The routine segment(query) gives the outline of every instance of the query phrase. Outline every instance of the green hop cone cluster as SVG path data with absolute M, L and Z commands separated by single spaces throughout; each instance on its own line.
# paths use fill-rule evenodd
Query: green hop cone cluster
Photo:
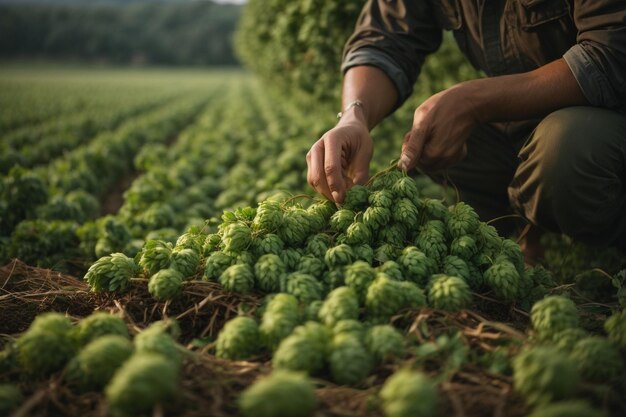
M 67 370 L 66 377 L 70 383 L 74 385 L 82 391 L 95 390 L 99 390 L 105 387 L 113 376 L 115 372 L 133 353 L 133 345 L 128 338 L 117 335 L 105 335 L 94 340 L 87 344 L 70 363 Z
M 620 312 L 616 312 L 604 322 L 604 328 L 608 335 L 609 340 L 615 344 L 619 348 L 626 351 L 626 309 L 624 309 Z
M 177 389 L 180 370 L 176 363 L 161 355 L 146 353 L 132 355 L 117 371 L 105 389 L 105 393 L 111 415 L 115 417 L 130 417 L 140 415 L 149 414 L 157 403 L 163 403 L 173 398 Z
M 182 288 L 183 277 L 181 273 L 173 269 L 163 269 L 151 276 L 148 283 L 148 291 L 156 300 L 170 300 L 180 295 Z
M 172 253 L 171 260 L 170 268 L 179 271 L 182 275 L 184 279 L 191 279 L 195 274 L 198 268 L 200 261 L 200 257 L 197 252 L 192 249 L 186 249 L 174 249 Z
M 464 280 L 458 277 L 439 274 L 433 276 L 428 288 L 428 299 L 431 306 L 435 308 L 450 311 L 458 311 L 468 306 L 471 301 L 471 295 L 470 288 Z
M 354 254 L 351 247 L 346 244 L 340 244 L 336 246 L 328 249 L 324 257 L 324 260 L 326 264 L 330 269 L 344 266 L 352 264 L 354 260 Z
M 373 317 L 380 318 L 388 318 L 405 308 L 414 307 L 420 307 L 425 305 L 425 297 L 423 291 L 413 283 L 407 281 L 401 282 L 393 280 L 386 275 L 379 273 L 375 280 L 369 285 L 366 296 L 365 305 L 367 313 Z
M 257 209 L 252 225 L 252 229 L 255 231 L 274 232 L 281 226 L 283 216 L 281 207 L 279 202 L 270 200 L 267 200 L 260 203 Z
M 104 256 L 91 265 L 84 277 L 84 279 L 88 284 L 91 290 L 95 292 L 110 291 L 124 291 L 130 283 L 130 279 L 138 273 L 139 269 L 132 259 L 121 253 L 114 253 L 109 256 Z
M 298 300 L 292 295 L 283 293 L 279 293 L 269 301 L 262 317 L 261 323 L 259 327 L 263 344 L 271 350 L 275 350 L 283 339 L 292 333 L 293 329 L 300 323 Z
M 82 346 L 104 335 L 117 335 L 128 339 L 129 335 L 127 327 L 122 318 L 105 312 L 95 312 L 79 322 L 75 329 L 74 333 L 78 343 Z
M 380 392 L 380 397 L 382 401 L 382 407 L 387 417 L 435 417 L 437 414 L 437 391 L 434 383 L 429 380 L 427 376 L 419 372 L 408 369 L 403 369 L 396 372 L 386 380 Z
M 344 286 L 335 289 L 328 294 L 319 311 L 319 319 L 325 324 L 330 327 L 332 327 L 341 320 L 358 319 L 359 311 L 359 305 L 356 293 L 352 288 Z
M 352 385 L 357 383 L 367 376 L 371 371 L 373 364 L 372 358 L 358 338 L 351 334 L 339 333 L 333 337 L 331 345 L 331 352 L 328 358 L 329 365 L 332 377 L 336 383 L 344 385 Z
M 257 287 L 264 292 L 271 293 L 279 291 L 281 276 L 286 272 L 286 268 L 282 260 L 278 255 L 272 254 L 265 254 L 258 259 L 254 267 L 256 282 Z
M 407 246 L 402 252 L 402 254 L 398 260 L 403 272 L 403 276 L 408 280 L 420 286 L 425 286 L 428 282 L 430 276 L 436 272 L 437 268 L 435 261 L 428 257 L 422 252 L 414 246 Z
M 451 235 L 456 238 L 461 236 L 473 234 L 478 228 L 480 223 L 479 217 L 472 207 L 463 202 L 459 202 L 449 208 L 450 215 L 447 220 L 447 227 Z
M 345 267 L 345 284 L 354 290 L 357 295 L 359 302 L 364 302 L 369 285 L 373 282 L 376 277 L 376 270 L 368 263 L 364 261 L 357 261 Z
M 171 261 L 173 247 L 171 243 L 158 240 L 148 240 L 142 249 L 139 261 L 139 265 L 147 274 L 151 276 L 160 270 L 169 268 Z
M 255 320 L 244 316 L 240 316 L 228 321 L 220 332 L 216 342 L 216 356 L 220 358 L 235 360 L 244 360 L 249 358 L 257 352 L 260 345 L 260 334 L 259 327 Z
M 0 412 L 4 415 L 10 415 L 23 401 L 23 396 L 17 386 L 12 384 L 5 383 L 0 385 Z
M 253 240 L 252 247 L 253 245 L 253 250 L 256 256 L 260 257 L 266 254 L 272 254 L 279 255 L 283 250 L 284 246 L 284 242 L 275 234 L 268 233 Z
M 574 394 L 579 377 L 575 364 L 568 358 L 560 354 L 556 349 L 546 346 L 542 346 L 524 350 L 513 359 L 513 370 L 514 386 L 517 391 L 524 395 L 528 404 L 533 406 L 544 405 L 554 401 L 569 398 Z
M 312 415 L 316 402 L 313 385 L 303 374 L 289 371 L 276 371 L 251 385 L 243 391 L 237 402 L 242 417 L 306 417 Z
M 565 329 L 578 327 L 578 314 L 575 303 L 568 298 L 561 296 L 549 296 L 535 303 L 531 310 L 531 320 L 533 328 L 538 334 L 540 338 L 550 338 L 556 333 Z
M 286 280 L 284 292 L 295 296 L 298 301 L 304 304 L 309 304 L 309 303 L 317 300 L 321 300 L 322 296 L 322 285 L 316 278 L 311 275 L 298 272 L 294 272 L 286 276 Z
M 295 328 L 292 334 L 282 340 L 273 356 L 272 364 L 275 369 L 281 369 L 304 372 L 308 374 L 314 374 L 324 366 L 324 360 L 326 356 L 329 336 L 328 331 L 325 326 L 315 322 L 307 322 L 306 324 Z
M 254 287 L 254 272 L 252 267 L 247 264 L 236 264 L 228 267 L 220 276 L 219 281 L 225 290 L 243 294 L 251 292 Z
M 585 401 L 577 400 L 570 400 L 568 401 L 563 401 L 557 402 L 536 408 L 528 417 L 607 417 L 604 413 L 594 409 L 587 403 Z
M 504 259 L 500 259 L 485 271 L 484 276 L 485 281 L 494 291 L 498 297 L 506 301 L 513 301 L 518 295 L 520 277 L 515 266 L 510 262 Z
M 232 252 L 236 253 L 244 250 L 252 243 L 252 233 L 250 228 L 244 222 L 236 222 L 230 224 L 224 228 L 222 235 L 222 240 L 225 252 Z
M 217 281 L 223 272 L 236 261 L 232 256 L 221 251 L 214 252 L 206 259 L 205 270 L 202 278 L 206 281 Z
M 623 377 L 624 370 L 624 362 L 618 349 L 605 338 L 598 336 L 590 336 L 582 339 L 577 342 L 570 353 L 570 357 L 577 367 L 582 377 L 590 382 L 599 383 L 611 383 Z
M 381 363 L 394 359 L 403 357 L 405 353 L 404 340 L 404 336 L 392 326 L 388 325 L 377 325 L 372 327 L 366 332 L 365 343 L 367 349 L 376 361 L 376 362 Z

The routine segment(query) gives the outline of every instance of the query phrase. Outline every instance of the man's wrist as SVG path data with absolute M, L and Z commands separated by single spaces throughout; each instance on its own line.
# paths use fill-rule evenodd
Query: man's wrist
M 367 117 L 365 109 L 363 105 L 354 105 L 356 106 L 351 106 L 342 112 L 339 120 L 337 124 L 340 125 L 344 123 L 358 123 L 362 124 L 367 127 L 368 127 Z

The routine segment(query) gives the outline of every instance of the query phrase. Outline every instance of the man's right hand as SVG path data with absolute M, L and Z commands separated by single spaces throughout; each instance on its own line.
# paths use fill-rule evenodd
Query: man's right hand
M 373 142 L 361 108 L 353 107 L 350 111 L 345 113 L 336 126 L 324 134 L 312 147 L 306 156 L 308 168 L 307 179 L 310 185 L 317 191 L 336 203 L 340 203 L 344 201 L 346 191 L 354 184 L 364 184 L 369 179 L 369 166 L 373 152 Z

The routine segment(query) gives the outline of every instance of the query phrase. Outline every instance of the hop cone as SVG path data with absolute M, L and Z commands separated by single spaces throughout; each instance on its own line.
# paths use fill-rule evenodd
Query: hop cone
M 446 222 L 450 214 L 447 207 L 441 202 L 441 200 L 429 198 L 422 198 L 421 201 L 421 207 L 424 212 L 429 220 L 438 220 L 444 222 Z
M 279 202 L 270 200 L 265 200 L 259 204 L 252 225 L 252 230 L 257 231 L 274 232 L 281 226 L 283 214 Z
M 472 207 L 463 202 L 459 202 L 449 208 L 450 214 L 447 220 L 447 227 L 450 233 L 454 237 L 473 234 L 478 229 L 480 221 L 478 216 Z
M 511 301 L 515 299 L 518 294 L 518 290 L 520 277 L 514 265 L 506 260 L 502 260 L 492 265 L 490 268 L 485 271 L 484 278 L 486 282 L 495 292 L 498 297 L 506 301 Z
M 605 414 L 590 407 L 585 401 L 577 400 L 570 400 L 568 401 L 563 401 L 550 404 L 537 408 L 528 417 L 605 417 Z
M 305 319 L 308 321 L 319 321 L 319 312 L 323 304 L 323 300 L 318 300 L 311 302 L 306 308 L 305 315 Z
M 459 277 L 466 281 L 471 281 L 469 266 L 463 259 L 453 255 L 449 255 L 444 258 L 442 268 L 443 273 L 447 275 Z
M 417 227 L 418 221 L 418 210 L 411 200 L 407 198 L 402 198 L 396 202 L 392 209 L 392 216 L 393 220 L 403 225 L 408 228 L 413 228 Z
M 368 204 L 369 192 L 368 188 L 362 185 L 353 185 L 346 193 L 346 194 L 342 208 L 352 210 L 356 212 L 363 210 Z
M 219 333 L 216 343 L 216 356 L 221 358 L 233 360 L 242 360 L 250 358 L 257 352 L 260 345 L 260 331 L 256 321 L 248 317 L 240 316 L 228 321 Z
M 258 288 L 265 292 L 270 293 L 279 291 L 281 275 L 285 273 L 286 271 L 285 265 L 279 256 L 274 254 L 267 254 L 260 257 L 254 267 L 254 271 L 256 279 L 256 284 Z
M 345 268 L 345 284 L 354 290 L 360 302 L 364 302 L 368 287 L 373 282 L 376 277 L 376 271 L 367 263 L 363 261 L 357 261 Z
M 390 260 L 385 262 L 376 269 L 378 272 L 386 274 L 391 278 L 398 281 L 404 281 L 405 279 L 401 268 L 399 264 L 394 261 Z
M 258 381 L 243 391 L 238 400 L 239 411 L 243 417 L 306 417 L 312 415 L 316 402 L 313 385 L 305 376 L 299 373 L 281 370 L 277 371 Z
M 376 191 L 370 194 L 369 199 L 370 206 L 383 207 L 391 209 L 394 199 L 393 193 L 387 189 Z
M 282 341 L 274 353 L 272 360 L 272 365 L 274 369 L 280 369 L 303 372 L 309 374 L 314 374 L 323 367 L 325 354 L 324 347 L 310 335 L 306 332 L 297 332 L 295 331 Z M 304 326 L 300 326 L 297 330 Z
M 234 222 L 236 223 L 229 224 L 223 231 L 222 239 L 225 252 L 239 252 L 244 250 L 251 244 L 252 240 L 251 230 L 244 222 Z
M 128 339 L 129 336 L 126 324 L 120 317 L 104 312 L 95 312 L 78 323 L 75 333 L 78 343 L 82 346 L 104 335 L 117 335 Z
M 327 221 L 322 214 L 317 212 L 316 210 L 311 210 L 310 208 L 305 211 L 307 216 L 309 229 L 308 230 L 309 234 L 322 232 L 326 227 Z
M 327 222 L 333 214 L 337 211 L 336 205 L 332 202 L 326 199 L 322 199 L 308 207 L 307 212 L 314 213 L 323 217 L 326 222 Z
M 371 189 L 376 190 L 391 190 L 397 181 L 404 177 L 405 175 L 404 173 L 398 170 L 392 170 L 376 176 L 377 177 L 372 178 Z
M 339 320 L 358 319 L 359 311 L 359 306 L 357 296 L 355 292 L 352 288 L 343 286 L 345 287 L 339 287 L 330 292 L 326 298 L 319 312 L 319 317 L 323 323 L 332 328 Z
M 118 335 L 105 335 L 87 344 L 71 362 L 68 366 L 67 379 L 72 383 L 84 391 L 91 390 L 99 390 L 105 387 L 111 379 L 116 371 L 133 353 L 133 346 L 127 337 L 123 337 Z
M 392 244 L 385 243 L 379 246 L 375 250 L 374 255 L 374 259 L 381 263 L 387 262 L 388 261 L 397 259 L 400 254 L 400 250 Z
M 325 255 L 324 260 L 326 264 L 330 269 L 338 267 L 345 266 L 351 264 L 354 260 L 354 254 L 351 247 L 346 244 L 342 244 L 328 249 Z
M 401 247 L 405 247 L 405 242 L 407 235 L 407 227 L 397 223 L 392 223 L 380 229 L 377 235 L 378 236 L 377 243 L 382 244 L 386 243 L 394 246 Z
M 386 380 L 380 393 L 380 397 L 382 401 L 382 407 L 387 417 L 435 417 L 437 414 L 437 391 L 434 383 L 429 380 L 427 376 L 419 372 L 407 369 L 403 369 L 396 372 Z
M 323 260 L 310 255 L 305 255 L 300 258 L 297 267 L 295 271 L 311 275 L 320 280 L 326 270 L 326 266 Z
M 580 328 L 568 328 L 554 333 L 549 341 L 555 348 L 561 352 L 569 354 L 571 352 L 578 341 L 590 335 L 584 330 Z
M 578 373 L 574 363 L 554 349 L 549 347 L 537 347 L 522 352 L 513 359 L 513 376 L 515 389 L 526 397 L 526 402 L 531 405 L 544 405 L 557 400 L 569 398 L 574 394 L 578 380 Z
M 153 275 L 160 270 L 169 268 L 171 260 L 172 250 L 172 245 L 173 244 L 158 240 L 148 240 L 142 250 L 138 265 L 143 268 L 149 276 Z
M 306 253 L 317 258 L 323 258 L 331 243 L 331 238 L 327 234 L 319 233 L 308 238 L 305 250 Z
M 355 260 L 359 260 L 364 261 L 369 264 L 372 264 L 374 257 L 374 252 L 371 246 L 367 244 L 362 244 L 360 245 L 352 246 L 352 250 L 355 256 Z
M 121 367 L 114 375 L 105 391 L 110 413 L 115 417 L 128 417 L 146 414 L 150 413 L 156 403 L 162 403 L 174 397 L 177 387 L 180 370 L 178 365 L 167 358 L 157 354 L 135 354 L 128 360 Z
M 310 222 L 306 210 L 296 207 L 291 207 L 284 213 L 283 222 L 277 233 L 283 242 L 291 246 L 298 246 L 305 242 L 311 228 Z
M 388 325 L 378 325 L 370 328 L 367 332 L 365 340 L 367 349 L 376 361 L 379 363 L 385 362 L 391 359 L 401 358 L 405 355 L 404 338 L 402 334 L 392 326 Z
M 533 327 L 538 334 L 540 338 L 550 338 L 557 332 L 570 328 L 574 328 L 578 327 L 578 313 L 575 305 L 573 301 L 562 296 L 550 296 L 541 300 L 534 304 L 531 310 L 531 320 Z
M 218 280 L 222 273 L 229 267 L 234 263 L 233 257 L 221 251 L 213 252 L 206 260 L 205 268 L 203 276 L 203 280 L 208 281 L 214 281 Z
M 284 243 L 282 241 L 277 235 L 273 234 L 267 234 L 253 240 L 252 245 L 253 250 L 254 254 L 258 257 L 268 254 L 272 254 L 279 255 L 282 251 L 284 247 Z
M 222 286 L 228 291 L 240 293 L 247 293 L 251 292 L 254 286 L 254 272 L 251 266 L 247 264 L 238 264 L 228 267 L 220 276 L 219 281 Z
M 157 354 L 162 356 L 172 362 L 180 364 L 182 360 L 182 354 L 180 348 L 171 334 L 167 332 L 161 327 L 160 322 L 156 322 L 135 336 L 134 343 L 137 354 Z
M 338 269 L 328 270 L 323 275 L 322 279 L 324 286 L 325 291 L 330 291 L 341 286 L 344 286 L 345 284 L 344 268 L 336 268 Z
M 620 312 L 616 312 L 609 318 L 608 318 L 604 324 L 604 328 L 608 335 L 609 340 L 621 349 L 626 350 L 626 309 L 624 309 Z
M 306 304 L 316 300 L 320 300 L 322 297 L 322 284 L 311 275 L 297 272 L 287 275 L 286 292 L 295 296 L 301 303 Z
M 16 340 L 17 359 L 21 370 L 30 375 L 47 376 L 61 369 L 65 365 L 75 352 L 74 344 L 69 333 L 61 333 L 39 329 L 35 330 L 30 329 Z
M 363 215 L 363 220 L 364 224 L 368 226 L 371 230 L 375 231 L 385 227 L 389 223 L 391 219 L 392 214 L 390 209 L 386 207 L 370 206 L 365 211 Z
M 415 246 L 433 260 L 438 263 L 441 262 L 448 252 L 448 248 L 447 239 L 445 233 L 445 228 L 442 222 L 437 220 L 431 220 L 421 227 L 419 234 L 415 241 Z
M 181 273 L 184 279 L 188 279 L 192 278 L 195 274 L 197 269 L 200 262 L 200 257 L 197 252 L 191 249 L 175 249 L 172 253 L 170 268 L 176 270 Z
M 139 269 L 132 259 L 121 253 L 114 253 L 109 256 L 102 257 L 91 266 L 83 278 L 88 284 L 91 290 L 95 292 L 110 291 L 124 291 L 128 285 L 131 278 L 137 274 Z
M 330 356 L 328 358 L 331 374 L 334 381 L 339 384 L 346 385 L 350 385 L 355 384 L 364 378 L 368 375 L 373 365 L 371 357 L 358 338 L 350 334 L 338 334 L 333 337 Z
M 73 330 L 72 324 L 68 317 L 63 314 L 55 312 L 47 312 L 37 316 L 31 324 L 28 329 L 29 332 L 45 331 L 54 333 L 61 336 L 65 337 L 70 334 Z
M 369 244 L 372 239 L 372 234 L 370 229 L 367 225 L 362 222 L 357 221 L 351 224 L 346 231 L 346 235 L 345 242 L 350 245 Z
M 621 377 L 623 380 L 624 363 L 617 348 L 610 343 L 608 339 L 598 336 L 589 336 L 578 341 L 572 350 L 570 357 L 577 367 L 582 377 L 590 382 L 599 383 L 613 382 Z
M 349 334 L 357 338 L 361 343 L 365 344 L 366 332 L 367 329 L 363 322 L 356 320 L 349 319 L 347 320 L 342 320 L 336 323 L 332 330 L 334 336 L 341 334 Z
M 425 298 L 423 292 L 414 284 L 408 281 L 402 282 L 393 280 L 384 274 L 379 274 L 368 288 L 365 303 L 366 311 L 374 317 L 387 318 L 395 314 L 404 308 L 424 306 L 425 302 Z
M 300 259 L 302 255 L 298 250 L 291 248 L 287 248 L 282 251 L 279 255 L 283 261 L 288 271 L 289 270 L 295 270 Z
M 271 350 L 275 350 L 283 339 L 288 336 L 300 322 L 297 298 L 291 295 L 282 293 L 277 295 L 268 304 L 266 310 L 262 317 L 261 323 L 259 328 L 264 345 Z
M 485 251 L 492 254 L 496 253 L 502 246 L 502 239 L 499 235 L 497 231 L 494 227 L 483 222 L 480 222 L 476 233 L 477 237 L 477 242 L 482 251 Z
M 205 236 L 201 234 L 185 233 L 178 238 L 175 245 L 175 249 L 190 249 L 198 254 L 202 253 L 204 244 L 206 240 Z
M 207 257 L 213 252 L 219 249 L 219 248 L 222 243 L 221 237 L 217 233 L 213 233 L 206 236 L 202 249 L 203 255 Z
M 406 279 L 415 283 L 421 286 L 425 286 L 428 282 L 430 276 L 436 272 L 437 266 L 434 260 L 426 256 L 425 254 L 415 247 L 409 246 L 404 249 L 398 261 L 403 271 L 403 275 Z
M 524 256 L 519 245 L 514 241 L 510 239 L 503 239 L 501 245 L 500 256 L 503 256 L 513 264 L 520 275 L 523 274 L 525 267 L 524 260 Z
M 414 201 L 419 195 L 417 185 L 414 180 L 407 176 L 403 176 L 403 177 L 399 179 L 393 184 L 392 191 L 396 198 L 405 198 Z
M 478 253 L 478 248 L 475 241 L 473 237 L 465 235 L 455 238 L 452 242 L 450 246 L 450 254 L 458 257 L 468 262 L 472 259 L 475 254 Z
M 429 284 L 428 295 L 428 299 L 431 305 L 435 308 L 450 311 L 457 311 L 468 306 L 471 301 L 471 295 L 470 288 L 464 280 L 455 276 L 439 275 L 435 275 Z
M 338 232 L 345 232 L 349 226 L 353 223 L 355 217 L 355 213 L 351 210 L 345 209 L 340 209 L 333 214 L 330 219 L 330 226 L 333 231 Z
M 173 269 L 164 269 L 151 276 L 148 285 L 149 293 L 158 300 L 170 300 L 178 296 L 182 290 L 182 285 L 183 277 L 181 273 Z

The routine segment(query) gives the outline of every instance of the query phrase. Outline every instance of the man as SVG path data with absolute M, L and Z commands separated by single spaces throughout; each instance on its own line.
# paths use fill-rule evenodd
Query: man
M 340 204 L 348 187 L 366 182 L 374 144 L 368 132 L 408 97 L 427 54 L 439 49 L 443 29 L 452 30 L 458 45 L 474 66 L 486 73 L 489 77 L 460 83 L 429 98 L 415 110 L 413 125 L 403 139 L 399 168 L 409 171 L 417 167 L 432 176 L 445 173 L 461 191 L 461 198 L 475 208 L 484 221 L 509 213 L 511 207 L 538 229 L 561 232 L 591 244 L 626 247 L 626 65 L 626 1 L 619 0 L 369 0 L 344 51 L 343 111 L 337 124 L 313 145 L 307 156 L 309 182 L 319 193 Z M 527 235 L 526 257 L 537 256 L 537 232 Z

